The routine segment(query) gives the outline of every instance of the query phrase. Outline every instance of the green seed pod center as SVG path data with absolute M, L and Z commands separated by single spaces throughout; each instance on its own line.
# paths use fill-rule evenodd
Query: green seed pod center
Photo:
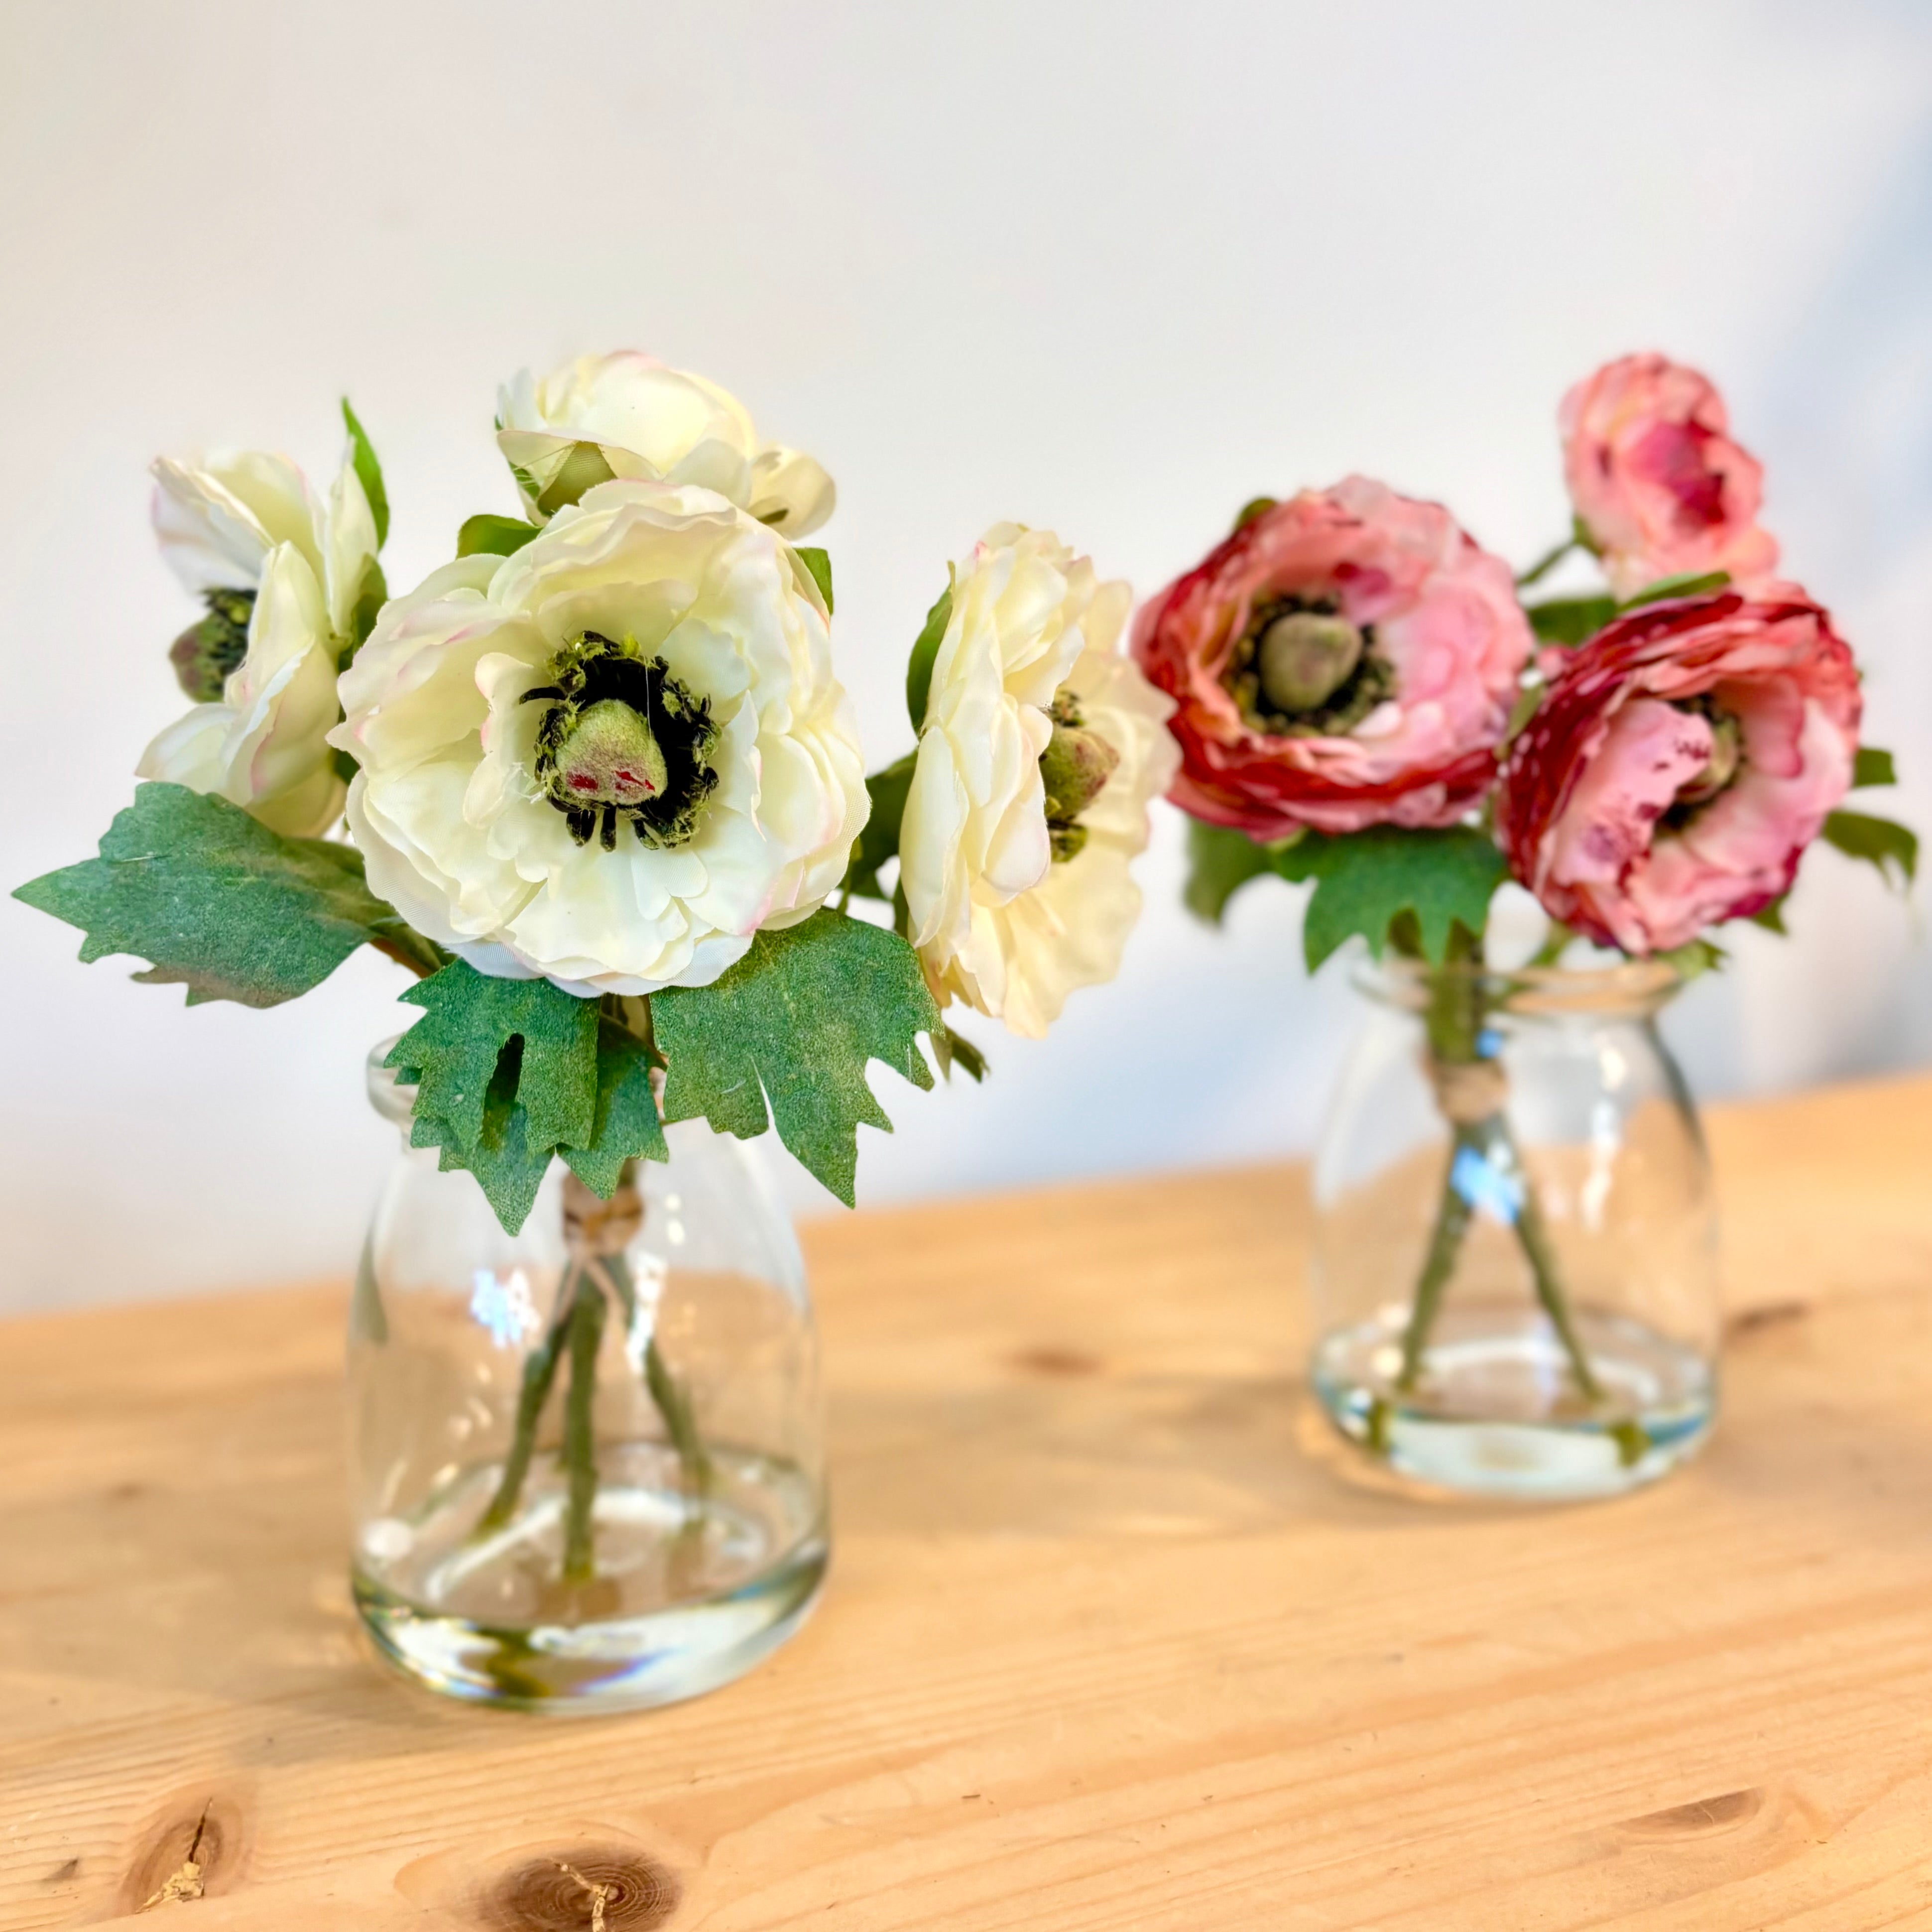
M 634 640 L 586 632 L 555 653 L 546 668 L 547 682 L 525 694 L 523 701 L 544 706 L 536 735 L 534 774 L 549 802 L 565 816 L 573 838 L 580 846 L 597 834 L 604 850 L 614 850 L 619 822 L 628 822 L 638 841 L 652 850 L 680 846 L 694 836 L 704 805 L 718 781 L 706 759 L 719 732 L 709 704 L 670 673 L 663 656 L 646 656 Z
M 1361 631 L 1342 616 L 1311 610 L 1296 610 L 1277 616 L 1258 634 L 1256 660 L 1261 694 L 1274 710 L 1292 715 L 1318 710 L 1352 676 L 1361 659 L 1364 645 Z

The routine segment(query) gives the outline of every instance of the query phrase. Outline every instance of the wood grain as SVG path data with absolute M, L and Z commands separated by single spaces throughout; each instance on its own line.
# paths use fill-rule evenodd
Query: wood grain
M 1735 1311 L 1724 1425 L 1706 1456 L 1658 1490 L 1613 1504 L 1544 1513 L 1419 1505 L 1343 1482 L 1299 1386 L 1302 1179 L 1287 1166 L 1061 1191 L 817 1223 L 807 1234 L 826 1332 L 838 1533 L 834 1578 L 816 1621 L 752 1678 L 670 1712 L 571 1726 L 448 1708 L 386 1678 L 362 1648 L 344 1588 L 339 1479 L 340 1292 L 330 1288 L 19 1321 L 0 1329 L 0 1928 L 69 1927 L 184 1913 L 189 1930 L 590 1927 L 734 1932 L 1167 1932 L 1448 1931 L 1639 1925 L 1668 1932 L 1846 1932 L 1932 1924 L 1932 1088 L 1921 1078 L 1712 1114 Z

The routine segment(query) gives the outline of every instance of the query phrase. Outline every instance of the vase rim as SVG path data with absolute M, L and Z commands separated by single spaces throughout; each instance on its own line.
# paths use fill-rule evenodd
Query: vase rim
M 1662 958 L 1630 959 L 1607 966 L 1526 965 L 1504 968 L 1456 960 L 1441 964 L 1385 955 L 1384 958 L 1358 960 L 1352 977 L 1359 991 L 1385 1003 L 1418 1010 L 1426 1004 L 1433 986 L 1447 979 L 1480 986 L 1487 1002 L 1505 1010 L 1528 1013 L 1576 1012 L 1646 1014 L 1658 1011 L 1687 983 L 1678 966 Z

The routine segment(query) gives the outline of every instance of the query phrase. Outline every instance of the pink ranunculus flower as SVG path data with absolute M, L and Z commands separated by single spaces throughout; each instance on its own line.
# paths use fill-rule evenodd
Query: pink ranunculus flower
M 1851 784 L 1862 709 L 1857 670 L 1827 613 L 1793 585 L 1774 583 L 1647 606 L 1616 621 L 1567 658 L 1511 752 L 1497 796 L 1496 832 L 1515 873 L 1552 916 L 1597 941 L 1640 956 L 1685 945 L 1712 923 L 1760 911 L 1790 890 L 1803 852 Z
M 1380 482 L 1354 476 L 1324 491 L 1305 491 L 1259 514 L 1142 608 L 1133 631 L 1133 652 L 1151 682 L 1177 702 L 1169 726 L 1182 748 L 1183 768 L 1168 795 L 1190 814 L 1265 841 L 1307 828 L 1338 835 L 1384 822 L 1413 827 L 1444 826 L 1460 818 L 1494 782 L 1498 746 L 1533 641 L 1506 563 L 1477 546 L 1441 506 L 1401 496 Z
M 1622 598 L 1665 577 L 1724 571 L 1741 582 L 1767 576 L 1777 566 L 1778 544 L 1756 524 L 1762 496 L 1760 464 L 1729 436 L 1726 406 L 1714 386 L 1699 372 L 1653 353 L 1629 356 L 1607 364 L 1568 392 L 1559 409 L 1567 485 L 1576 514 L 1598 549 L 1612 586 Z

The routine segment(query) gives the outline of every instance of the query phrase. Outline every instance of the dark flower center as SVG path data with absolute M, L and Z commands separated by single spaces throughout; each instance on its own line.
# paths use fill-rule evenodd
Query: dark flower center
M 1079 816 L 1097 796 L 1118 766 L 1120 753 L 1096 732 L 1087 727 L 1073 692 L 1064 687 L 1055 697 L 1048 714 L 1052 723 L 1052 734 L 1039 760 L 1044 790 L 1052 862 L 1064 863 L 1078 855 L 1088 839 L 1089 827 L 1078 822 Z
M 1258 606 L 1231 654 L 1223 680 L 1248 724 L 1270 736 L 1329 736 L 1345 734 L 1393 694 L 1394 670 L 1376 650 L 1373 626 L 1358 626 L 1341 614 L 1339 601 L 1331 597 L 1288 595 Z
M 1678 788 L 1674 800 L 1662 816 L 1662 824 L 1670 830 L 1681 830 L 1736 782 L 1746 761 L 1742 726 L 1738 717 L 1721 707 L 1708 694 L 1675 701 L 1675 710 L 1704 718 L 1709 724 L 1712 744 L 1704 769 Z
M 522 701 L 545 706 L 536 737 L 535 776 L 580 846 L 599 832 L 604 850 L 614 850 L 618 822 L 627 820 L 640 843 L 653 850 L 684 844 L 694 836 L 701 807 L 718 783 L 717 774 L 706 760 L 718 731 L 707 699 L 698 698 L 669 669 L 663 656 L 647 656 L 630 637 L 618 641 L 587 631 L 555 653 L 546 668 L 547 682 L 525 693 Z
M 246 656 L 248 631 L 257 592 L 250 590 L 217 589 L 204 593 L 208 615 L 183 631 L 170 646 L 170 658 L 181 689 L 196 704 L 220 700 L 228 676 L 240 666 Z

